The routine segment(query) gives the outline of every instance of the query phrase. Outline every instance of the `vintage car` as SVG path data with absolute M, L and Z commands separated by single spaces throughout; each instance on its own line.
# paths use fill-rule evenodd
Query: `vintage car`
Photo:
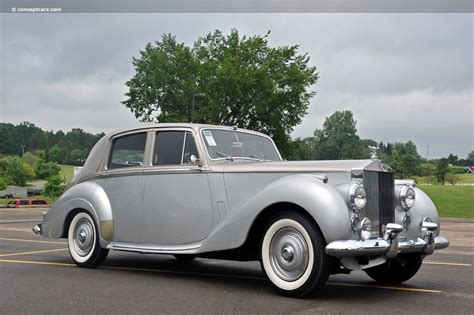
M 265 274 L 276 291 L 286 296 L 303 297 L 322 287 L 331 274 L 363 270 L 376 281 L 399 284 L 413 277 L 421 266 L 424 257 L 448 246 L 448 240 L 439 235 L 439 218 L 433 202 L 410 180 L 395 180 L 393 171 L 376 158 L 375 147 L 371 160 L 313 161 L 284 161 L 271 138 L 263 134 L 235 127 L 189 124 L 156 124 L 111 133 L 103 137 L 93 148 L 81 172 L 74 178 L 65 192 L 44 216 L 43 222 L 33 227 L 34 232 L 50 238 L 67 238 L 71 258 L 79 267 L 93 267 L 102 264 L 110 250 L 174 255 L 177 259 L 192 259 L 196 257 L 260 261 Z

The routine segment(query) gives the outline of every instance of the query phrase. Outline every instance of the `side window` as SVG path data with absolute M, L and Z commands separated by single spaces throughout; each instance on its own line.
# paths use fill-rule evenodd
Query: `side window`
M 191 156 L 193 155 L 198 158 L 199 158 L 199 156 L 195 141 L 193 136 L 191 132 L 186 132 L 185 143 L 185 145 L 182 160 L 182 164 L 192 164 L 191 160 Z
M 110 160 L 108 166 L 109 169 L 128 167 L 139 166 L 143 165 L 147 133 L 139 133 L 125 136 L 118 138 L 113 141 L 112 150 Z
M 156 137 L 154 154 L 153 159 L 153 165 L 172 165 L 191 164 L 191 155 L 198 157 L 198 152 L 194 140 L 194 138 L 190 132 L 178 131 L 162 131 L 157 133 Z
M 39 203 L 40 205 L 39 200 L 32 200 L 32 205 L 39 205 Z
M 183 144 L 185 132 L 181 131 L 164 131 L 156 133 L 155 147 L 153 161 L 153 165 L 177 165 L 181 164 L 181 160 L 183 149 Z
M 18 204 L 23 205 L 28 205 L 29 204 L 29 200 L 20 200 L 20 203 Z

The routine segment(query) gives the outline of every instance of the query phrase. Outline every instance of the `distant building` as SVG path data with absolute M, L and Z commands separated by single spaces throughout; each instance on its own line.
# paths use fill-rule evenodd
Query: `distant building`
M 470 174 L 474 173 L 474 166 L 469 166 L 465 169 L 468 171 L 466 172 Z

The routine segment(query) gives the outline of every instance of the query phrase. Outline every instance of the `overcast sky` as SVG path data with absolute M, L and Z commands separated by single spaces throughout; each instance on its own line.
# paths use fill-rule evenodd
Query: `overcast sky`
M 266 14 L 1 14 L 0 121 L 15 123 L 27 120 L 46 130 L 69 130 L 75 126 L 94 133 L 135 125 L 137 121 L 132 113 L 121 105 L 126 89 L 124 82 L 133 76 L 132 58 L 148 43 L 159 39 L 163 33 L 174 33 L 178 40 L 191 45 L 196 38 L 216 29 L 226 32 L 236 27 L 242 35 L 264 34 L 271 29 L 270 44 L 275 46 L 299 44 L 301 53 L 308 52 L 311 57 L 311 64 L 317 66 L 321 79 L 311 88 L 318 93 L 311 101 L 309 112 L 300 126 L 295 127 L 292 137 L 309 137 L 316 128 L 321 128 L 325 117 L 337 110 L 350 109 L 357 119 L 359 135 L 364 138 L 394 142 L 412 140 L 416 143 L 420 154 L 426 156 L 427 145 L 430 145 L 430 158 L 445 156 L 451 152 L 463 158 L 474 148 L 473 77 L 473 14 Z

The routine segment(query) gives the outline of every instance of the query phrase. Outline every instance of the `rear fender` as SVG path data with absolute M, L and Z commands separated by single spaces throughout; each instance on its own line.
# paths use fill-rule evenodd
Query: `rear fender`
M 84 210 L 90 213 L 97 222 L 101 244 L 104 245 L 113 240 L 113 215 L 109 199 L 107 195 L 100 185 L 94 182 L 84 182 L 73 186 L 66 191 L 48 211 L 43 220 L 42 227 L 44 236 L 51 238 L 63 238 L 67 237 L 67 225 L 73 215 L 79 211 Z

